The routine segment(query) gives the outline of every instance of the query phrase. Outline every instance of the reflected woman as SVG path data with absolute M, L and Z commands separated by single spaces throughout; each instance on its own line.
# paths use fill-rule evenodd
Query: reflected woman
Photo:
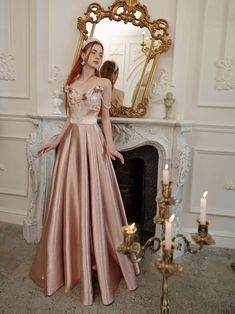
M 111 107 L 110 111 L 112 114 L 112 109 L 118 108 L 122 106 L 123 106 L 124 97 L 124 93 L 123 91 L 116 88 L 114 86 L 117 80 L 119 72 L 119 68 L 116 62 L 108 60 L 104 62 L 100 70 L 100 73 L 101 77 L 106 78 L 110 80 L 112 85 Z

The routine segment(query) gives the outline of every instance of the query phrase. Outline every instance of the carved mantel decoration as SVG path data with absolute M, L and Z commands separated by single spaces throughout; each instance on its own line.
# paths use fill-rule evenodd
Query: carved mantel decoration
M 83 17 L 78 17 L 77 22 L 77 27 L 80 32 L 80 37 L 74 60 L 81 50 L 84 41 L 85 41 L 90 37 L 94 37 L 95 28 L 100 21 L 106 18 L 112 21 L 118 22 L 123 21 L 125 24 L 130 23 L 135 26 L 141 28 L 147 28 L 150 34 L 151 40 L 150 45 L 139 81 L 135 97 L 134 98 L 130 107 L 122 106 L 118 108 L 114 108 L 110 112 L 112 116 L 119 116 L 126 115 L 129 117 L 140 117 L 146 114 L 147 109 L 149 89 L 150 90 L 154 75 L 161 53 L 168 51 L 172 41 L 168 38 L 169 32 L 169 27 L 168 22 L 164 19 L 151 20 L 147 7 L 141 4 L 136 0 L 117 0 L 105 10 L 99 3 L 93 3 L 89 5 Z M 140 88 L 146 73 L 147 66 L 150 62 L 152 60 L 151 68 L 148 77 L 146 86 L 139 102 L 137 98 L 140 92 Z M 92 28 L 89 34 L 87 28 L 87 23 L 92 23 Z M 158 45 L 155 45 L 155 41 L 157 41 Z

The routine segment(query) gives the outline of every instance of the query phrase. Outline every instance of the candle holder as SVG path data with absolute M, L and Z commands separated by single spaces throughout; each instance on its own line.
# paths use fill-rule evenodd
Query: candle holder
M 178 248 L 177 244 L 173 242 L 172 241 L 172 246 L 169 250 L 164 248 L 164 240 L 163 242 L 162 240 L 161 245 L 163 248 L 163 255 L 154 262 L 154 266 L 161 272 L 163 276 L 162 287 L 161 308 L 161 313 L 165 314 L 169 313 L 169 306 L 168 289 L 169 285 L 168 284 L 168 278 L 174 274 L 183 270 L 183 268 L 180 264 L 173 262 L 173 250 Z
M 156 224 L 160 224 L 164 225 L 165 220 L 168 219 L 169 219 L 169 206 L 178 204 L 178 200 L 173 196 L 171 195 L 172 189 L 172 182 L 171 180 L 168 184 L 164 184 L 162 180 L 161 182 L 162 186 L 162 195 L 156 197 L 156 201 L 159 205 L 159 209 L 158 214 L 154 217 L 153 222 Z
M 135 227 L 130 230 L 130 226 L 125 226 L 121 228 L 124 235 L 124 241 L 118 245 L 117 249 L 118 253 L 127 255 L 134 263 L 139 262 L 144 258 L 146 249 L 150 248 L 151 252 L 155 253 L 162 249 L 162 256 L 155 261 L 154 266 L 163 274 L 162 287 L 162 292 L 160 312 L 162 314 L 169 314 L 168 283 L 168 278 L 172 275 L 183 270 L 183 267 L 179 264 L 174 262 L 173 255 L 174 250 L 180 250 L 182 246 L 182 240 L 184 243 L 184 253 L 187 252 L 193 254 L 197 254 L 202 249 L 204 245 L 212 245 L 216 243 L 208 231 L 209 222 L 207 219 L 206 224 L 201 224 L 198 218 L 198 225 L 198 232 L 190 234 L 192 238 L 199 247 L 192 246 L 190 241 L 182 234 L 178 234 L 171 239 L 169 244 L 169 235 L 166 231 L 166 224 L 169 220 L 170 206 L 178 204 L 178 200 L 171 195 L 172 185 L 172 181 L 165 185 L 162 181 L 162 195 L 155 198 L 159 208 L 158 214 L 153 218 L 154 224 L 161 224 L 162 228 L 162 239 L 154 236 L 147 240 L 145 244 L 142 247 L 139 242 L 135 242 L 134 239 L 137 228 Z M 165 237 L 167 234 L 167 239 L 165 242 Z
M 140 262 L 144 257 L 147 248 L 150 248 L 152 253 L 156 252 L 160 249 L 160 245 L 161 241 L 158 237 L 152 237 L 146 241 L 146 242 L 142 247 L 139 242 L 135 242 L 134 239 L 137 228 L 135 227 L 134 226 L 133 231 L 130 231 L 130 227 L 129 225 L 127 226 L 123 226 L 121 229 L 123 233 L 124 237 L 124 238 L 123 242 L 119 243 L 117 247 L 117 252 L 121 254 L 128 255 L 128 256 L 132 261 L 136 262 Z M 158 244 L 157 247 L 154 245 L 157 240 Z
M 141 51 L 147 56 L 149 49 L 148 45 L 145 43 L 143 42 L 139 45 L 141 45 Z
M 145 34 L 142 34 L 142 42 L 140 44 L 142 53 L 143 52 L 147 57 L 149 53 L 149 51 L 151 48 L 151 43 L 153 40 L 153 47 L 156 51 L 159 47 L 160 49 L 161 44 L 162 44 L 161 40 L 159 40 L 153 39 L 148 37 L 150 36 L 145 36 Z
M 161 185 L 162 183 L 162 194 L 165 201 L 169 201 L 167 200 L 171 197 L 172 187 L 172 182 L 171 180 L 168 184 L 164 184 L 162 180 Z
M 214 240 L 210 234 L 208 232 L 208 227 L 210 223 L 210 221 L 208 220 L 206 220 L 206 224 L 201 224 L 199 219 L 197 217 L 196 221 L 198 222 L 198 232 L 196 233 L 192 233 L 191 236 L 194 241 L 202 247 L 204 245 L 212 245 L 216 244 Z
M 127 226 L 123 226 L 121 229 L 123 233 L 124 237 L 124 241 L 120 243 L 119 244 L 117 248 L 117 252 L 121 254 L 129 255 L 133 257 L 134 256 L 138 256 L 141 250 L 141 246 L 139 242 L 135 242 L 134 239 L 137 229 L 138 228 L 134 227 L 131 229 L 129 225 Z

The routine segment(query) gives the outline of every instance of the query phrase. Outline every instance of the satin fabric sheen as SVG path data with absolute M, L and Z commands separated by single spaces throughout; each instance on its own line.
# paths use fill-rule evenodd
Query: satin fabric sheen
M 127 256 L 117 254 L 116 247 L 124 239 L 120 227 L 127 224 L 124 208 L 112 163 L 110 159 L 105 153 L 105 143 L 102 132 L 96 122 L 102 99 L 102 90 L 94 90 L 85 100 L 77 99 L 68 92 L 68 99 L 73 99 L 73 104 L 69 103 L 69 107 L 73 106 L 71 122 L 59 145 L 54 166 L 50 191 L 41 240 L 38 244 L 30 275 L 33 281 L 43 288 L 46 295 L 51 295 L 64 284 L 66 293 L 79 283 L 81 302 L 85 305 L 91 305 L 93 301 L 93 293 L 92 282 L 94 278 L 98 279 L 103 304 L 113 303 L 115 290 L 123 276 L 129 290 L 137 289 L 136 276 L 139 271 L 138 266 L 130 261 Z M 83 114 L 79 120 L 79 112 L 84 105 L 86 109 L 82 108 Z

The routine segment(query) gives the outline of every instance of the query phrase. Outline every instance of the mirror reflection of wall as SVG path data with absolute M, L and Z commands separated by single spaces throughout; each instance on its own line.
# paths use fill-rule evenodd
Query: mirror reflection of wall
M 106 19 L 102 19 L 96 26 L 95 31 L 93 36 L 98 38 L 104 43 L 104 54 L 103 61 L 108 60 L 113 60 L 119 65 L 119 73 L 117 81 L 115 85 L 116 88 L 124 91 L 124 100 L 123 105 L 127 106 L 131 106 L 133 97 L 133 93 L 140 78 L 146 58 L 145 54 L 141 50 L 141 45 L 143 38 L 143 29 L 146 35 L 145 40 L 149 45 L 150 32 L 146 29 L 136 27 L 129 23 L 125 25 L 123 21 L 117 22 Z M 88 30 L 92 28 L 90 24 Z

